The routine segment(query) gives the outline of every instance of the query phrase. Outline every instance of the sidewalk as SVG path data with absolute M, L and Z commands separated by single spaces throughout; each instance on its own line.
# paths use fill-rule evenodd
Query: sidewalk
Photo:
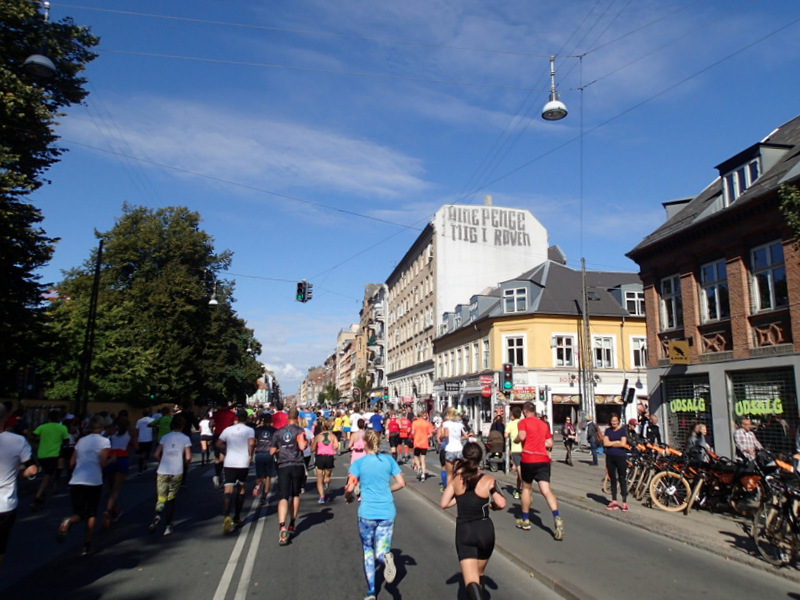
M 601 490 L 605 474 L 604 457 L 600 457 L 598 466 L 591 466 L 591 454 L 587 451 L 573 452 L 573 467 L 566 465 L 564 461 L 566 453 L 563 445 L 557 442 L 554 448 L 551 484 L 560 504 L 566 504 L 605 519 L 615 519 L 621 522 L 722 557 L 727 560 L 748 565 L 800 583 L 800 570 L 792 567 L 776 569 L 760 558 L 749 534 L 752 521 L 729 512 L 713 513 L 706 510 L 694 510 L 688 515 L 663 511 L 657 508 L 649 508 L 629 496 L 628 501 L 631 510 L 627 513 L 604 510 L 609 499 Z M 570 589 L 569 582 L 555 580 L 538 568 L 534 561 L 526 561 L 530 553 L 525 546 L 514 546 L 520 536 L 498 535 L 497 549 L 565 597 L 588 600 L 585 590 Z M 424 486 L 416 485 L 408 469 L 404 469 L 411 490 L 422 495 L 438 507 L 440 494 L 438 454 L 429 454 L 428 459 L 428 480 Z M 515 474 L 492 473 L 503 485 L 503 490 L 510 505 L 518 502 L 511 497 L 515 484 Z M 493 519 L 498 532 L 503 529 L 514 530 L 511 519 Z M 567 526 L 567 536 L 581 535 Z M 536 491 L 533 502 L 542 502 Z

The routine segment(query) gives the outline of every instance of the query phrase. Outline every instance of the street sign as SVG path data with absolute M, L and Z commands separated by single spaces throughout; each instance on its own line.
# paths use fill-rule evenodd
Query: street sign
M 668 355 L 670 364 L 676 364 L 689 365 L 689 345 L 687 340 L 670 340 L 668 344 Z
M 461 382 L 445 382 L 444 384 L 444 388 L 446 392 L 457 392 L 461 391 Z
M 487 398 L 491 397 L 492 393 L 492 390 L 490 386 L 484 386 L 481 391 L 482 397 Z

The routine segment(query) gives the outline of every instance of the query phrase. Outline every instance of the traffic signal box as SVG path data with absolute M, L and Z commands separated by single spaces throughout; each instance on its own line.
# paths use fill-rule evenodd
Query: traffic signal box
M 504 393 L 512 393 L 514 385 L 513 378 L 513 365 L 510 363 L 503 363 L 502 385 L 502 389 Z
M 309 283 L 305 280 L 300 280 L 297 284 L 296 300 L 303 303 L 307 302 L 312 299 L 313 289 L 313 284 Z
M 389 389 L 388 387 L 384 387 L 383 390 L 383 399 L 384 401 L 388 401 L 389 399 Z

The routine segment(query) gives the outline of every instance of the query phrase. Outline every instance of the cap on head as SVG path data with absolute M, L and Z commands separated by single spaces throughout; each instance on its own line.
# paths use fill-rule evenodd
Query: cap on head
M 630 418 L 628 422 L 629 425 L 635 425 L 637 424 L 637 420 L 634 418 Z

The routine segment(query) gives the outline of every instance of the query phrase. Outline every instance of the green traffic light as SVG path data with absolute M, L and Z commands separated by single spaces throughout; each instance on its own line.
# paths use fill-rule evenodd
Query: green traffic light
M 513 386 L 512 382 L 508 381 L 504 382 L 504 389 L 508 390 L 512 389 Z

